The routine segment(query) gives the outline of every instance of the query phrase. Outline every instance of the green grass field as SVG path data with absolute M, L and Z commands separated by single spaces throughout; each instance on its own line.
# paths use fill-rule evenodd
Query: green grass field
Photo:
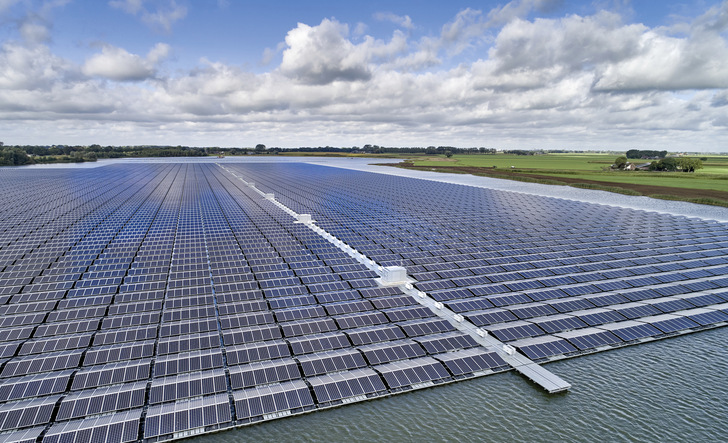
M 728 156 L 704 156 L 708 159 L 703 162 L 704 168 L 694 173 L 673 172 L 625 171 L 604 171 L 613 163 L 617 156 L 612 154 L 554 154 L 527 156 L 498 154 L 494 155 L 453 155 L 450 159 L 444 156 L 412 156 L 408 158 L 414 161 L 416 166 L 451 166 L 500 168 L 518 172 L 556 177 L 564 177 L 613 183 L 625 183 L 694 189 L 709 189 L 728 192 Z M 638 159 L 635 163 L 642 163 Z
M 454 166 L 491 167 L 506 168 L 513 166 L 517 169 L 564 170 L 600 171 L 604 167 L 609 167 L 614 161 L 617 156 L 600 154 L 553 154 L 533 156 L 524 156 L 500 154 L 494 155 L 454 155 L 449 159 L 444 156 L 423 156 L 421 160 L 414 156 L 412 158 L 418 166 L 431 166 L 452 164 Z

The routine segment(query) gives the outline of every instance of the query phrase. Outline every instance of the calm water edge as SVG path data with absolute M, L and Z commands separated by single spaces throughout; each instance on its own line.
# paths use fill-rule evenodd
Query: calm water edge
M 190 443 L 271 442 L 428 442 L 436 441 L 487 442 L 720 442 L 728 439 L 728 327 L 711 330 L 552 363 L 545 367 L 574 385 L 569 393 L 550 395 L 513 372 L 474 379 L 295 417 L 287 418 L 190 439 Z

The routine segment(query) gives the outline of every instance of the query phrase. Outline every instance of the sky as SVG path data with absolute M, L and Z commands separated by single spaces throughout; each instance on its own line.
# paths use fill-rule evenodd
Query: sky
M 436 1 L 372 0 L 365 1 L 105 0 L 0 0 L 0 140 L 7 145 L 148 145 L 248 147 L 261 143 L 271 147 L 328 146 L 453 146 L 465 148 L 602 150 L 641 149 L 696 152 L 728 152 L 728 0 L 593 0 Z

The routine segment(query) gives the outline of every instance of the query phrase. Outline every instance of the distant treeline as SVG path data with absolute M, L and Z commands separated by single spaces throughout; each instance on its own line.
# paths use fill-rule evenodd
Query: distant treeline
M 2 146 L 0 150 L 0 166 L 13 166 L 30 164 L 83 162 L 94 161 L 101 158 L 148 157 L 179 157 L 202 156 L 208 155 L 207 149 L 214 149 L 214 152 L 218 152 L 220 148 L 194 148 L 183 146 L 104 146 L 96 145 L 84 146 L 54 145 L 52 146 Z
M 333 147 L 329 146 L 321 147 L 276 148 L 265 148 L 264 145 L 258 145 L 253 152 L 262 153 L 260 147 L 263 146 L 263 152 L 274 150 L 281 152 L 310 152 L 333 153 L 351 153 L 374 154 L 385 154 L 389 153 L 394 154 L 430 154 L 432 155 L 449 153 L 454 154 L 496 154 L 496 148 L 475 147 L 467 148 L 459 148 L 451 146 L 405 147 L 388 147 L 376 145 L 366 144 L 361 147 L 356 146 L 350 147 Z M 239 148 L 233 148 L 225 151 L 234 155 L 233 151 Z
M 459 154 L 496 154 L 496 149 L 482 147 L 460 148 L 449 146 L 407 147 L 389 147 L 367 144 L 360 147 L 333 147 L 329 146 L 319 147 L 282 148 L 276 147 L 268 148 L 260 143 L 253 148 L 240 147 L 230 148 L 144 145 L 140 146 L 103 146 L 96 144 L 88 146 L 57 145 L 47 146 L 30 146 L 26 145 L 4 146 L 0 143 L 0 166 L 8 166 L 45 163 L 80 162 L 95 161 L 99 159 L 137 157 L 190 157 L 214 155 L 223 155 L 278 154 L 282 152 L 348 153 L 355 154 L 444 154 L 448 155 Z M 533 155 L 528 151 L 505 151 L 522 155 Z
M 641 150 L 633 149 L 626 152 L 626 157 L 629 159 L 659 159 L 667 157 L 667 151 L 645 150 Z

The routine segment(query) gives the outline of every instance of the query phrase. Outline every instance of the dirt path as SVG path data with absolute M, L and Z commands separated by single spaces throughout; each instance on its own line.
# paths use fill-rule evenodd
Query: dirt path
M 667 195 L 685 199 L 695 199 L 708 198 L 728 202 L 728 191 L 690 189 L 637 184 L 590 180 L 578 178 L 561 177 L 510 171 L 501 169 L 444 165 L 417 167 L 410 163 L 404 162 L 397 164 L 390 164 L 386 166 L 394 166 L 409 169 L 456 173 L 462 173 L 508 179 L 517 177 L 530 179 L 555 181 L 567 184 L 591 184 L 632 190 L 646 196 L 655 195 Z

